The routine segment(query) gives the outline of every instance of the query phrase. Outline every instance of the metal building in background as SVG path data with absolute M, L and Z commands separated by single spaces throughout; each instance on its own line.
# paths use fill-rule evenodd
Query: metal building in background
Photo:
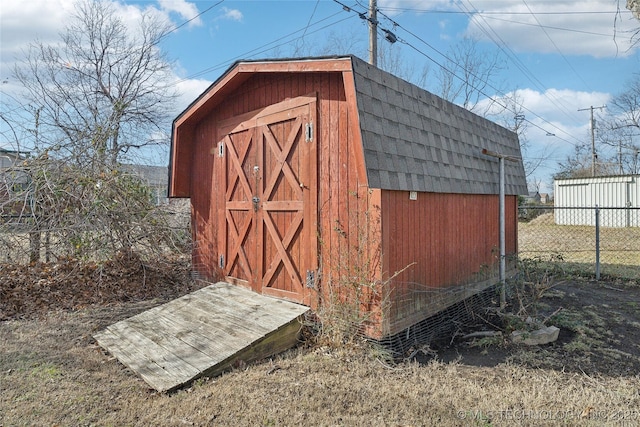
M 560 225 L 582 225 L 595 226 L 595 217 L 590 208 L 598 207 L 602 209 L 602 215 L 600 219 L 600 225 L 606 227 L 640 227 L 640 210 L 636 209 L 640 206 L 640 175 L 618 175 L 612 176 L 554 180 L 555 222 Z

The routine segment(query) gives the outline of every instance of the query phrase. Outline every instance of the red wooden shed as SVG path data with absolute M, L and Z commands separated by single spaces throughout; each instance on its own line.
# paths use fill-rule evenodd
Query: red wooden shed
M 363 310 L 371 314 L 365 333 L 377 339 L 393 335 L 496 282 L 499 238 L 499 170 L 497 160 L 482 154 L 482 148 L 519 158 L 520 145 L 515 133 L 352 56 L 236 62 L 174 121 L 170 165 L 169 197 L 190 197 L 192 206 L 193 268 L 200 277 L 210 280 L 223 279 L 263 294 L 295 301 L 316 308 L 341 298 L 359 298 Z M 528 193 L 522 163 L 506 162 L 506 248 L 509 255 L 517 252 L 517 195 Z

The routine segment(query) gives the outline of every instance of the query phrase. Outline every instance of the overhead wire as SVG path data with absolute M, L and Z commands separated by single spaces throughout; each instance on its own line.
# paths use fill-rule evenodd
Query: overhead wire
M 444 58 L 453 63 L 457 63 L 447 55 L 436 48 L 421 37 L 401 25 L 381 11 L 378 11 L 379 14 L 390 21 L 395 27 L 400 28 L 424 44 Z M 467 83 L 466 80 L 459 76 L 454 72 L 420 49 L 403 39 L 398 38 L 398 41 L 408 46 L 456 78 L 461 81 Z M 554 129 L 565 134 L 579 142 L 582 142 L 570 134 L 526 107 L 522 106 L 523 109 L 531 114 Z M 505 110 L 510 111 L 511 109 L 494 96 L 488 94 L 480 88 L 471 86 L 484 96 Z M 524 118 L 523 120 L 542 131 L 550 134 L 549 130 L 528 119 Z M 501 96 L 503 97 L 507 96 L 488 82 L 488 86 Z M 555 137 L 562 141 L 574 146 L 578 144 L 556 135 Z M 472 76 L 477 77 L 471 70 L 467 70 Z
M 337 16 L 341 14 L 341 12 L 337 12 L 312 24 L 294 31 L 262 45 L 233 57 L 217 64 L 187 76 L 171 84 L 175 85 L 188 80 L 197 78 L 222 68 L 226 67 L 235 61 L 241 59 L 246 59 L 256 55 L 276 48 L 292 42 L 294 39 L 290 39 L 290 37 L 306 30 L 306 34 L 313 34 L 332 26 L 353 18 L 352 16 L 332 22 L 322 27 L 318 28 L 313 31 L 309 32 L 308 29 Z M 277 44 L 277 43 L 282 41 L 284 42 Z
M 582 82 L 589 90 L 593 91 L 588 83 L 584 79 L 581 74 L 577 71 L 569 61 L 564 54 L 560 49 L 547 31 L 542 25 L 536 15 L 531 9 L 526 1 L 527 0 L 521 0 L 526 7 L 532 16 L 535 20 L 538 26 L 544 33 L 548 39 L 569 67 L 574 73 Z
M 565 28 L 561 27 L 546 25 L 534 24 L 527 22 L 513 20 L 495 17 L 496 16 L 486 16 L 485 12 L 481 12 L 483 13 L 485 19 L 493 20 L 526 26 L 541 27 L 547 29 L 576 33 L 581 34 L 598 36 L 607 37 L 612 37 L 612 34 L 600 33 L 569 28 Z M 541 13 L 535 12 L 539 15 Z
M 483 22 L 475 21 L 478 27 L 489 39 L 493 41 L 496 45 L 512 62 L 543 96 L 549 100 L 552 104 L 556 105 L 563 114 L 572 121 L 577 122 L 579 120 L 574 111 L 566 106 L 562 100 L 550 93 L 548 89 L 529 69 L 515 53 L 511 48 L 486 20 L 482 13 L 477 10 L 470 0 L 467 1 L 474 11 L 468 9 L 464 2 L 457 5 L 471 18 L 477 14 Z M 579 139 L 563 130 L 558 128 L 562 132 L 579 142 Z
M 310 16 L 304 31 L 301 37 L 302 40 L 305 36 L 308 29 L 315 14 L 320 1 L 321 0 L 317 0 L 313 10 Z
M 501 50 L 544 97 L 554 104 L 564 113 L 566 117 L 573 121 L 578 121 L 575 112 L 566 106 L 561 99 L 559 99 L 548 92 L 548 88 L 535 76 L 513 50 L 497 32 L 493 28 L 486 20 L 483 14 L 477 10 L 470 0 L 467 0 L 473 11 L 469 10 L 462 2 L 459 7 L 463 8 L 469 17 L 479 16 L 483 23 L 476 21 L 478 28 L 491 40 L 495 43 L 497 47 Z
M 212 5 L 204 10 L 193 17 L 185 21 L 168 31 L 159 38 L 160 40 L 166 37 L 170 34 L 174 32 L 193 21 L 197 19 L 217 6 L 224 2 L 226 0 L 219 0 L 218 2 Z

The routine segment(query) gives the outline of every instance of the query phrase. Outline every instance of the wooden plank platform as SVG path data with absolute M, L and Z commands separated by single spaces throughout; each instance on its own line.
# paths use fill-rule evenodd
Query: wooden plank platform
M 287 349 L 296 344 L 301 327 L 300 318 L 309 308 L 301 305 L 269 297 L 223 282 L 219 282 L 110 326 L 93 336 L 99 345 L 140 376 L 152 387 L 159 391 L 169 391 L 185 385 L 199 377 L 218 375 L 240 360 L 247 362 L 271 356 Z

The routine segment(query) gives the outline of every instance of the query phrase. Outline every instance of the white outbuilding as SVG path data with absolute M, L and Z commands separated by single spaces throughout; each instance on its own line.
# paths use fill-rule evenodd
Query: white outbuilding
M 601 208 L 600 225 L 607 227 L 640 227 L 640 175 L 618 175 L 611 176 L 564 179 L 557 179 L 554 183 L 554 192 L 555 222 L 561 225 L 595 225 L 595 209 L 589 209 L 597 207 Z

